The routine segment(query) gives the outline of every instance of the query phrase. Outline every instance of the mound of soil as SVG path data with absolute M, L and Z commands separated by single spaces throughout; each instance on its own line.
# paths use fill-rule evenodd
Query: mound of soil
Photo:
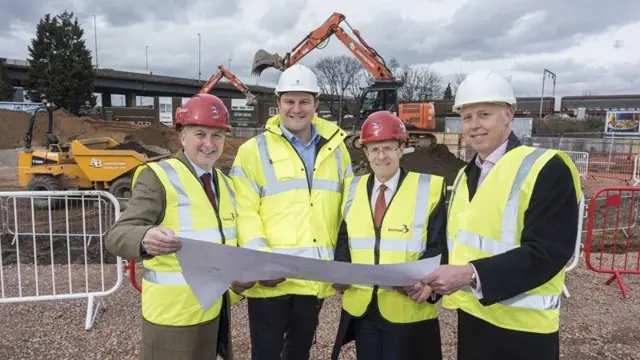
M 77 117 L 63 110 L 54 111 L 53 132 L 62 144 L 77 139 L 83 139 L 101 137 L 110 137 L 121 144 L 116 148 L 135 150 L 151 155 L 155 155 L 159 152 L 140 146 L 147 145 L 156 146 L 174 152 L 181 148 L 179 136 L 174 129 L 161 124 L 144 125 L 137 125 L 125 122 L 115 121 L 98 120 L 87 117 Z M 29 124 L 30 113 L 0 109 L 0 124 L 3 130 L 0 134 L 0 149 L 11 149 L 24 146 L 24 140 Z M 228 137 L 219 164 L 220 168 L 231 168 L 238 147 L 247 139 Z M 37 115 L 32 138 L 32 148 L 44 146 L 48 122 L 48 114 L 42 112 Z
M 225 143 L 223 151 L 221 155 L 216 164 L 216 167 L 222 170 L 227 175 L 233 164 L 238 149 L 248 138 L 227 137 Z
M 53 132 L 58 138 L 61 143 L 79 139 L 102 137 L 110 137 L 121 143 L 135 142 L 144 145 L 156 145 L 174 151 L 181 147 L 177 133 L 172 129 L 160 124 L 155 124 L 148 126 L 137 125 L 124 122 L 99 120 L 86 117 L 77 117 L 62 110 L 58 110 L 54 112 L 53 127 Z M 0 149 L 6 149 L 24 146 L 24 138 L 28 129 L 30 113 L 21 111 L 0 110 L 0 123 L 4 131 L 0 134 Z M 37 114 L 33 134 L 32 147 L 43 146 L 45 141 L 45 134 L 48 124 L 48 114 L 42 112 Z

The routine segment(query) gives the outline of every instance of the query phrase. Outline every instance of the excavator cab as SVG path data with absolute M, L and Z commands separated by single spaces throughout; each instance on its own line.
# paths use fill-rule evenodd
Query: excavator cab
M 372 113 L 383 110 L 389 111 L 397 115 L 398 109 L 398 97 L 397 90 L 402 84 L 401 82 L 393 81 L 376 81 L 370 86 L 364 89 L 359 98 L 358 101 L 359 116 L 355 125 L 361 126 L 368 116 Z

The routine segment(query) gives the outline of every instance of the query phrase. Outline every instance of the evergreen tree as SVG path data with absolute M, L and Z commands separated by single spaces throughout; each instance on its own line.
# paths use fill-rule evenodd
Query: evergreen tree
M 93 94 L 95 79 L 96 75 L 92 66 L 92 57 L 83 38 L 84 32 L 72 12 L 65 12 L 52 18 L 50 14 L 46 14 L 37 24 L 36 35 L 28 48 L 30 56 L 30 65 L 28 76 L 29 97 L 33 101 L 40 101 L 46 99 L 54 103 L 56 107 L 65 109 L 74 114 L 78 114 L 80 107 L 84 105 L 85 101 L 90 101 L 91 107 L 95 105 L 96 98 Z
M 446 100 L 453 100 L 454 96 L 453 98 L 452 88 L 450 83 L 448 83 L 448 84 L 445 90 L 444 89 L 444 94 L 443 99 Z
M 14 89 L 10 82 L 8 81 L 5 66 L 1 60 L 0 62 L 0 101 L 13 101 Z

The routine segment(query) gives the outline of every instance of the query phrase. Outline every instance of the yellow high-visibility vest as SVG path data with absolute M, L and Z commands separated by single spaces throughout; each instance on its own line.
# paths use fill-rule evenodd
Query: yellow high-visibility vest
M 265 132 L 243 143 L 238 150 L 230 175 L 234 182 L 238 199 L 238 242 L 241 247 L 257 250 L 332 261 L 340 223 L 340 208 L 342 201 L 343 180 L 353 175 L 349 153 L 344 143 L 346 132 L 328 121 L 317 117 L 312 120 L 318 134 L 327 140 L 317 152 L 312 181 L 308 181 L 305 166 L 299 155 L 280 130 L 280 116 L 276 115 L 267 121 Z M 331 284 L 306 280 L 288 279 L 274 287 L 264 287 L 258 283 L 243 293 L 246 297 L 266 298 L 288 294 L 311 295 L 323 298 L 336 294 Z
M 559 156 L 571 170 L 576 191 L 576 201 L 579 202 L 581 191 L 579 174 L 569 156 L 560 151 L 523 146 L 518 146 L 505 154 L 496 164 L 476 192 L 470 203 L 466 176 L 463 168 L 459 172 L 455 182 L 450 202 L 447 231 L 449 252 L 449 264 L 454 265 L 465 265 L 474 260 L 501 254 L 520 246 L 524 218 L 536 180 L 543 166 L 554 156 Z M 459 309 L 501 328 L 525 332 L 542 333 L 551 333 L 558 330 L 560 301 L 565 277 L 564 268 L 548 282 L 517 296 L 489 306 L 483 306 L 468 287 L 443 298 L 443 306 L 452 309 Z
M 173 158 L 154 162 L 143 165 L 153 170 L 163 186 L 166 194 L 164 219 L 158 226 L 169 228 L 177 234 L 181 234 L 194 238 L 237 247 L 236 232 L 235 194 L 232 181 L 216 168 L 217 176 L 221 179 L 218 194 L 218 204 L 220 224 L 200 181 L 180 160 Z M 144 269 L 141 294 L 142 316 L 148 321 L 155 324 L 173 326 L 181 326 L 194 325 L 215 319 L 220 313 L 223 298 L 218 299 L 209 309 L 203 310 L 181 273 L 181 268 L 175 254 L 153 256 L 150 260 L 143 260 Z M 240 296 L 229 291 L 231 304 L 239 301 Z M 143 166 L 136 170 L 132 183 L 133 187 Z
M 348 231 L 351 262 L 363 264 L 392 264 L 416 261 L 426 249 L 429 217 L 444 194 L 444 179 L 439 176 L 408 172 L 388 205 L 381 224 L 380 235 L 376 236 L 372 211 L 367 190 L 367 181 L 371 178 L 371 174 L 354 177 L 350 183 L 345 185 L 346 191 L 343 212 Z M 428 302 L 418 303 L 407 296 L 391 288 L 376 288 L 378 306 L 382 316 L 389 321 L 395 323 L 411 323 L 436 318 L 438 314 L 437 306 Z M 362 316 L 373 298 L 374 286 L 351 285 L 345 292 L 342 299 L 342 305 L 345 311 L 356 317 Z

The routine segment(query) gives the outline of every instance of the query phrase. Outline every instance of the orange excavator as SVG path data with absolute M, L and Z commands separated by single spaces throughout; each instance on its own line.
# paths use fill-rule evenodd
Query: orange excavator
M 358 129 L 370 113 L 381 110 L 387 110 L 392 112 L 402 119 L 410 135 L 410 142 L 412 146 L 430 147 L 437 143 L 436 137 L 432 133 L 435 129 L 435 110 L 433 102 L 423 103 L 400 103 L 398 97 L 398 89 L 403 86 L 403 82 L 395 78 L 382 57 L 361 36 L 359 31 L 347 24 L 359 41 L 355 40 L 345 32 L 339 23 L 346 22 L 344 14 L 334 12 L 322 25 L 310 33 L 288 53 L 283 57 L 277 54 L 270 53 L 263 49 L 258 50 L 255 55 L 252 68 L 252 74 L 258 76 L 268 68 L 275 68 L 282 71 L 298 62 L 314 49 L 326 46 L 325 42 L 334 34 L 352 53 L 370 73 L 374 81 L 369 87 L 364 88 L 357 102 L 356 123 Z M 357 146 L 357 129 L 352 134 L 350 142 L 352 146 Z
M 249 88 L 234 74 L 230 71 L 225 68 L 223 64 L 218 66 L 219 71 L 212 75 L 203 86 L 200 91 L 201 94 L 205 93 L 209 93 L 220 81 L 224 77 L 228 79 L 234 86 L 244 94 L 247 99 L 246 105 L 251 106 L 257 104 L 256 96 L 250 92 Z

